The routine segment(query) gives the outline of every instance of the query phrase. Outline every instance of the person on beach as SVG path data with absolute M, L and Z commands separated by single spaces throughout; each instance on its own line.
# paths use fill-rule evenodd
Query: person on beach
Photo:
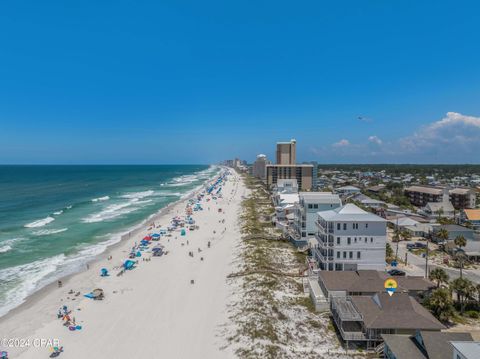
M 62 283 L 59 279 L 57 283 L 59 288 L 61 288 L 62 287 Z

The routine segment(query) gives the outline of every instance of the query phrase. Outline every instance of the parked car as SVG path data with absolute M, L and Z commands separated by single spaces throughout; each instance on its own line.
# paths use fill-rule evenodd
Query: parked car
M 406 247 L 408 250 L 417 249 L 421 249 L 426 248 L 427 245 L 425 243 L 419 242 L 415 242 L 413 243 L 408 243 L 406 246 Z
M 392 269 L 387 272 L 387 273 L 392 276 L 404 276 L 407 274 L 403 271 L 398 269 Z

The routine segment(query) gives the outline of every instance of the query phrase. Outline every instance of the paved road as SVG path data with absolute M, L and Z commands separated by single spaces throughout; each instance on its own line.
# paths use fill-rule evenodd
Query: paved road
M 410 266 L 408 268 L 404 268 L 407 273 L 411 275 L 421 276 L 425 276 L 425 259 L 420 256 L 414 254 L 406 249 L 406 242 L 400 242 L 398 250 L 398 258 L 405 261 L 405 255 L 408 251 L 407 261 Z M 475 283 L 480 284 L 480 270 L 467 270 L 463 269 L 463 276 L 467 278 Z M 460 270 L 458 269 L 441 266 L 441 268 L 445 270 L 449 276 L 451 281 L 452 280 L 460 277 Z M 429 271 L 440 266 L 432 264 L 429 261 L 428 267 Z M 396 247 L 397 243 L 390 243 L 395 255 Z

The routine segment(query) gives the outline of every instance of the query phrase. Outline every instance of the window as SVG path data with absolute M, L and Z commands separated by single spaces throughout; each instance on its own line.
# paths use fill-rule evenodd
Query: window
M 368 239 L 369 238 L 365 237 L 365 243 L 367 243 Z
M 353 257 L 353 253 L 351 250 L 349 253 L 349 259 L 352 259 Z
M 357 243 L 357 237 L 354 238 L 354 243 Z
M 313 205 L 312 204 L 308 204 L 308 208 L 311 209 L 313 208 Z
M 340 237 L 337 237 L 337 245 L 340 245 Z
M 359 228 L 359 224 L 357 223 L 353 223 L 353 229 L 358 229 Z
M 341 228 L 341 224 L 339 223 L 337 223 L 337 230 L 340 230 Z
M 371 237 L 370 240 L 371 243 L 373 243 L 373 237 Z
M 357 253 L 357 259 L 360 259 L 361 257 L 361 253 L 359 250 Z
M 304 232 L 302 232 L 302 237 L 306 237 L 306 233 Z
M 343 225 L 343 230 L 347 230 L 347 225 L 345 222 Z
M 339 260 L 340 256 L 340 251 L 337 251 L 337 256 L 336 256 Z
M 347 244 L 350 245 L 351 243 L 351 239 L 349 236 L 347 239 Z
M 314 204 L 313 207 L 314 209 L 318 209 L 318 204 Z
M 366 223 L 365 226 L 365 228 L 368 228 L 368 223 Z
M 344 251 L 343 254 L 343 258 L 346 259 L 347 252 Z

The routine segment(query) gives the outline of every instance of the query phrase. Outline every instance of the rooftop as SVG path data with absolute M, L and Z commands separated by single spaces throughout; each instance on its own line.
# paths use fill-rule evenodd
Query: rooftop
M 473 190 L 469 188 L 455 188 L 449 191 L 450 195 L 451 194 L 465 195 L 471 193 L 469 192 L 473 192 Z
M 355 292 L 384 292 L 384 282 L 389 276 L 386 272 L 382 272 L 373 270 L 360 270 L 356 271 L 323 271 L 319 272 L 319 278 L 323 283 L 326 289 L 330 291 L 346 291 L 350 293 Z M 435 285 L 422 277 L 415 277 L 408 276 L 395 278 L 398 284 L 398 292 L 413 290 L 427 290 Z
M 468 220 L 473 221 L 480 221 L 480 209 L 464 209 L 465 214 Z
M 389 328 L 404 329 L 437 330 L 445 329 L 445 326 L 438 321 L 431 313 L 406 293 L 396 293 L 391 296 L 384 292 L 369 296 L 354 296 L 350 299 L 360 314 L 362 315 L 364 324 L 366 328 L 381 329 L 391 329 Z
M 357 221 L 380 222 L 385 222 L 385 219 L 374 214 L 366 211 L 353 204 L 350 203 L 343 206 L 333 210 L 323 211 L 318 212 L 318 215 L 322 218 L 327 221 Z
M 310 201 L 330 203 L 333 201 L 341 204 L 341 200 L 339 196 L 330 192 L 300 192 L 299 194 L 300 198 L 302 198 L 307 201 Z
M 420 186 L 410 186 L 405 189 L 405 191 L 416 192 L 426 193 L 427 194 L 440 195 L 443 193 L 443 189 L 434 187 Z
M 480 342 L 471 342 L 457 341 L 453 341 L 455 342 L 451 342 L 451 345 L 466 358 L 469 359 L 476 359 L 480 357 Z
M 407 335 L 383 334 L 382 337 L 384 339 L 385 343 L 394 354 L 397 359 L 426 359 L 430 358 L 441 359 L 451 359 L 452 357 L 451 341 L 473 341 L 472 336 L 468 333 L 444 332 L 420 331 L 421 340 L 423 341 L 423 348 L 420 347 L 421 344 L 417 342 L 415 336 Z

